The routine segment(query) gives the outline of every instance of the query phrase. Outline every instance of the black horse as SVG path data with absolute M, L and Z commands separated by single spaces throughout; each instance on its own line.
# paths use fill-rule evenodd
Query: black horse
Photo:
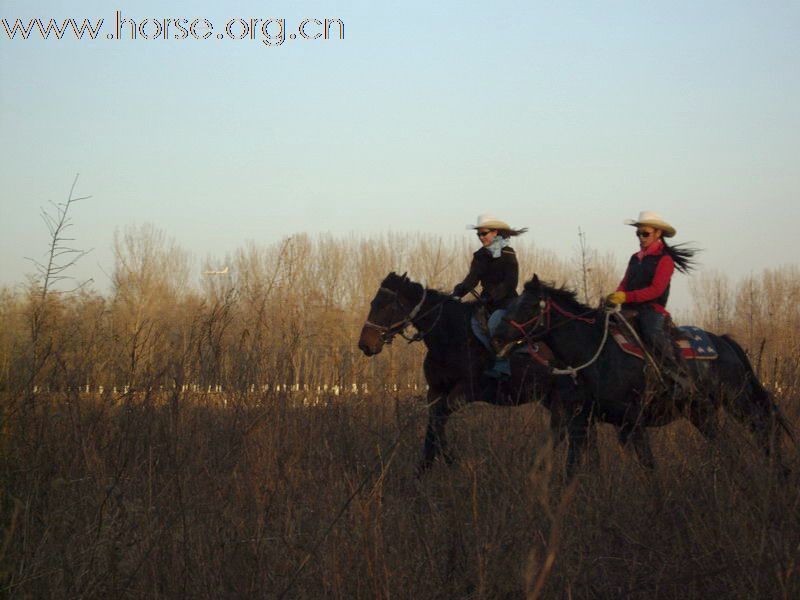
M 630 441 L 643 467 L 654 468 L 654 460 L 645 427 L 665 425 L 680 417 L 687 417 L 708 440 L 714 439 L 718 433 L 718 409 L 722 407 L 738 420 L 750 428 L 767 456 L 774 455 L 777 465 L 786 473 L 780 454 L 780 426 L 794 439 L 788 425 L 768 393 L 758 380 L 745 353 L 739 344 L 728 335 L 719 336 L 708 333 L 720 356 L 714 360 L 686 360 L 686 367 L 694 386 L 689 397 L 674 394 L 667 386 L 648 385 L 643 360 L 622 351 L 616 343 L 608 343 L 606 311 L 591 308 L 579 302 L 574 291 L 545 284 L 536 275 L 525 285 L 523 294 L 515 301 L 504 321 L 495 332 L 495 343 L 543 340 L 556 356 L 573 368 L 585 367 L 574 373 L 577 383 L 585 392 L 586 404 L 568 424 L 573 461 L 585 443 L 587 428 L 595 418 L 619 427 L 620 442 L 625 446 Z
M 449 416 L 463 404 L 475 401 L 486 401 L 497 405 L 514 406 L 538 400 L 551 411 L 551 427 L 557 439 L 561 439 L 567 417 L 572 411 L 572 396 L 564 397 L 554 389 L 554 380 L 544 366 L 521 354 L 512 356 L 512 379 L 503 385 L 508 393 L 486 393 L 487 382 L 482 373 L 490 364 L 493 356 L 471 331 L 471 318 L 476 304 L 462 303 L 441 292 L 427 288 L 393 272 L 384 279 L 371 303 L 370 310 L 359 339 L 359 347 L 368 357 L 378 354 L 384 346 L 411 324 L 417 331 L 417 339 L 421 339 L 427 348 L 423 367 L 428 388 L 427 397 L 429 417 L 420 467 L 420 471 L 427 469 L 439 454 L 448 462 L 452 460 L 447 448 L 445 428 Z

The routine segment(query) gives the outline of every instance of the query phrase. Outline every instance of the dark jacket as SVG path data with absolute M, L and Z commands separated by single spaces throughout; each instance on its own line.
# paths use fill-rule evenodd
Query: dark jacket
M 626 292 L 627 299 L 624 308 L 641 308 L 644 303 L 658 312 L 666 313 L 666 306 L 669 295 L 671 278 L 674 271 L 674 262 L 671 256 L 665 252 L 663 246 L 659 245 L 640 258 L 638 253 L 631 256 L 624 278 L 617 289 Z
M 506 308 L 511 301 L 518 296 L 516 289 L 518 282 L 519 270 L 515 252 L 512 247 L 507 247 L 502 250 L 500 257 L 496 258 L 492 257 L 491 252 L 485 248 L 481 248 L 474 253 L 469 272 L 465 279 L 455 287 L 453 293 L 459 296 L 463 296 L 476 287 L 479 282 L 482 286 L 481 297 L 487 302 L 487 306 L 490 312 L 502 308 Z

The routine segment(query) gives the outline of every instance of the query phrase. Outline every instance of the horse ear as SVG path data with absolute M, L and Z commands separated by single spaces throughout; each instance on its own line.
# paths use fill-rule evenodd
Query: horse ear
M 532 293 L 538 291 L 541 285 L 540 281 L 537 274 L 534 274 L 532 278 L 524 284 L 524 289 Z
M 400 276 L 401 278 L 402 279 L 406 280 L 407 278 L 407 271 L 405 272 Z

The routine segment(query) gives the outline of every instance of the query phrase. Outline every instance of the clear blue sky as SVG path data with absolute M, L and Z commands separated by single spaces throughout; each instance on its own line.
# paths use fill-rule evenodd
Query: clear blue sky
M 304 18 L 340 18 L 345 24 L 345 40 L 291 41 L 270 49 L 257 40 L 10 41 L 0 29 L 0 284 L 21 281 L 30 269 L 23 256 L 41 256 L 48 235 L 38 216 L 39 205 L 64 198 L 75 173 L 80 172 L 79 193 L 94 196 L 74 210 L 76 246 L 96 249 L 80 268 L 103 288 L 112 265 L 111 241 L 116 227 L 151 221 L 198 257 L 223 256 L 251 239 L 268 244 L 296 231 L 370 234 L 387 230 L 468 233 L 462 228 L 480 212 L 493 212 L 517 226 L 530 226 L 537 245 L 572 254 L 579 225 L 594 248 L 615 251 L 622 265 L 636 244 L 631 230 L 620 223 L 644 209 L 658 210 L 680 230 L 676 241 L 694 241 L 704 247 L 703 268 L 724 270 L 735 276 L 797 261 L 795 232 L 800 215 L 800 2 L 405 2 L 401 3 L 288 1 L 218 3 L 165 1 L 73 2 L 0 0 L 0 18 L 105 18 L 111 28 L 116 8 L 129 18 L 206 17 L 219 28 L 231 17 L 285 17 L 288 31 Z

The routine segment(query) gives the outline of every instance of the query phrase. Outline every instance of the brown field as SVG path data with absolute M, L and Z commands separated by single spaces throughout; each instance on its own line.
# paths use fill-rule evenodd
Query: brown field
M 646 474 L 618 445 L 612 428 L 599 426 L 594 457 L 570 486 L 563 480 L 564 446 L 550 450 L 546 411 L 537 405 L 508 409 L 474 404 L 455 414 L 448 427 L 455 465 L 436 464 L 422 479 L 415 475 L 426 418 L 424 401 L 407 390 L 422 389 L 422 345 L 399 342 L 370 360 L 356 349 L 358 333 L 380 281 L 390 270 L 407 270 L 443 290 L 465 273 L 470 251 L 464 243 L 438 244 L 420 237 L 390 235 L 367 239 L 298 236 L 266 248 L 249 245 L 214 265 L 231 265 L 229 273 L 190 285 L 189 257 L 155 228 L 142 226 L 118 235 L 111 292 L 56 290 L 69 263 L 43 270 L 26 285 L 0 289 L 0 596 L 18 598 L 489 598 L 800 598 L 800 463 L 797 448 L 783 441 L 793 476 L 779 482 L 745 430 L 728 420 L 720 441 L 710 446 L 685 421 L 652 432 L 658 471 Z M 689 321 L 718 332 L 732 332 L 748 350 L 758 374 L 796 428 L 800 423 L 800 269 L 788 266 L 733 282 L 718 273 L 695 278 L 696 311 Z M 523 279 L 536 272 L 560 282 L 578 281 L 587 303 L 615 285 L 619 274 L 613 257 L 582 251 L 578 261 L 561 258 L 530 245 L 521 249 Z M 276 383 L 305 390 L 358 387 L 360 394 L 315 396 L 319 404 L 303 404 L 300 392 L 276 392 Z
M 659 470 L 647 475 L 617 444 L 612 428 L 600 427 L 596 462 L 585 466 L 574 485 L 566 486 L 560 473 L 565 448 L 549 452 L 546 411 L 538 405 L 511 408 L 470 405 L 454 415 L 449 430 L 457 461 L 453 466 L 438 464 L 420 480 L 414 475 L 426 416 L 420 398 L 330 397 L 318 406 L 299 406 L 288 395 L 230 396 L 224 408 L 204 394 L 111 399 L 74 394 L 39 395 L 33 404 L 4 402 L 2 456 L 3 541 L 0 586 L 8 597 L 525 598 L 710 598 L 796 598 L 800 593 L 800 500 L 797 477 L 779 484 L 743 429 L 728 421 L 721 443 L 709 446 L 685 421 L 652 432 Z M 795 449 L 786 446 L 795 472 L 800 470 Z

